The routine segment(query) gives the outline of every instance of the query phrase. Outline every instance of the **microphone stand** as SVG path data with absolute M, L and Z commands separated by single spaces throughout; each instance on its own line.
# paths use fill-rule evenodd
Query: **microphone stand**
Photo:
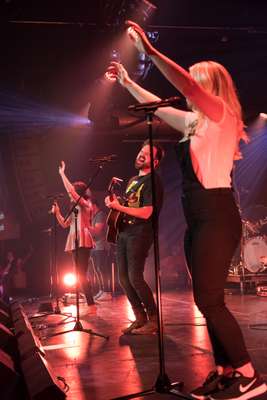
M 245 273 L 245 253 L 244 255 L 245 244 L 247 237 L 248 232 L 247 231 L 247 227 L 246 222 L 242 217 L 241 196 L 241 189 L 238 189 L 235 180 L 235 176 L 233 172 L 232 173 L 232 180 L 233 184 L 232 188 L 234 192 L 237 206 L 240 215 L 242 226 L 242 230 L 240 242 L 239 265 L 238 264 L 239 269 L 238 273 L 240 281 L 240 291 L 241 295 L 245 295 L 245 284 L 246 280 Z
M 75 263 L 74 261 L 75 266 L 75 270 L 76 282 L 75 286 L 76 304 L 76 311 L 75 324 L 73 328 L 69 330 L 56 333 L 49 336 L 52 337 L 71 332 L 76 331 L 88 333 L 88 334 L 105 338 L 105 339 L 109 339 L 109 337 L 95 332 L 91 329 L 85 329 L 82 324 L 80 320 L 80 316 L 79 293 L 79 282 L 78 259 L 78 250 L 79 246 L 78 233 L 78 228 L 77 224 L 78 212 L 77 206 L 78 206 L 81 199 L 86 191 L 91 185 L 98 175 L 103 168 L 103 163 L 99 164 L 97 169 L 93 176 L 89 180 L 89 182 L 83 192 L 79 197 L 74 203 L 64 220 L 64 223 L 72 213 L 74 214 L 75 230 Z M 107 159 L 102 162 L 107 162 Z
M 62 321 L 55 324 L 48 324 L 38 329 L 40 330 L 64 324 L 68 319 L 72 317 L 72 313 L 62 313 L 59 304 L 60 297 L 59 294 L 59 278 L 57 260 L 57 222 L 55 214 L 53 214 L 53 229 L 51 226 L 47 231 L 49 238 L 49 242 L 50 262 L 49 260 L 50 268 L 50 298 L 51 300 L 55 294 L 56 299 L 56 303 L 55 308 L 51 311 L 44 312 L 40 314 L 35 315 L 29 318 L 31 319 L 35 319 L 52 315 L 61 315 L 67 317 Z M 59 196 L 55 195 L 50 197 L 53 198 L 53 204 Z M 54 244 L 53 241 L 52 232 L 54 232 Z M 69 321 L 65 323 L 73 322 Z
M 162 310 L 161 280 L 160 267 L 159 243 L 158 236 L 158 213 L 156 199 L 155 168 L 154 170 L 153 141 L 153 119 L 154 113 L 160 105 L 148 103 L 146 104 L 138 104 L 136 110 L 145 111 L 146 115 L 146 121 L 148 129 L 149 144 L 150 150 L 151 183 L 152 191 L 152 202 L 153 210 L 152 217 L 153 237 L 154 259 L 154 264 L 156 288 L 157 312 L 158 334 L 159 373 L 154 386 L 151 388 L 140 392 L 118 397 L 112 400 L 117 400 L 137 398 L 155 394 L 157 393 L 166 395 L 167 394 L 171 394 L 179 398 L 184 399 L 193 400 L 193 398 L 190 394 L 183 393 L 179 390 L 183 387 L 183 382 L 179 382 L 171 383 L 171 382 L 166 372 L 165 362 L 164 341 Z

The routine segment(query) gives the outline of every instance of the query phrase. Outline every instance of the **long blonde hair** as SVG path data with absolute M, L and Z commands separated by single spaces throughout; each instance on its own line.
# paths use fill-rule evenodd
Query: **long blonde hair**
M 242 111 L 235 86 L 231 76 L 224 66 L 216 62 L 212 61 L 203 61 L 193 65 L 189 68 L 190 74 L 204 89 L 213 94 L 222 98 L 232 111 L 236 117 L 238 126 L 237 147 L 235 155 L 235 159 L 239 159 L 242 158 L 241 152 L 239 150 L 239 143 L 241 139 L 247 143 L 249 139 L 244 129 L 245 127 L 242 116 Z

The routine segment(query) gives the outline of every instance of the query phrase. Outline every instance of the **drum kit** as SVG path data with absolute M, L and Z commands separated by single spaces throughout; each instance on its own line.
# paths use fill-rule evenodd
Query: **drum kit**
M 267 236 L 262 234 L 261 233 L 261 229 L 267 222 L 267 217 L 260 219 L 256 222 L 252 222 L 248 220 L 242 219 L 242 237 L 239 251 L 238 252 L 239 254 L 234 257 L 231 264 L 230 273 L 237 275 L 252 274 L 267 273 Z

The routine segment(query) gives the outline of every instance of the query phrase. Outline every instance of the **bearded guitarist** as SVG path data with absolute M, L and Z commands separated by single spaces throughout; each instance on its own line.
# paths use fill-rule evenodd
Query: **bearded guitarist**
M 150 150 L 148 142 L 144 142 L 135 160 L 135 167 L 138 171 L 138 175 L 130 179 L 126 188 L 125 197 L 126 201 L 124 205 L 121 204 L 115 195 L 106 197 L 105 202 L 107 207 L 111 209 L 116 210 L 123 214 L 119 227 L 119 231 L 116 242 L 117 246 L 116 250 L 117 264 L 120 283 L 126 294 L 135 314 L 136 320 L 127 327 L 121 331 L 125 334 L 154 334 L 157 330 L 157 313 L 156 306 L 152 291 L 144 279 L 144 273 L 145 261 L 153 241 L 152 218 L 153 209 L 152 200 L 150 159 Z M 155 171 L 155 179 L 157 208 L 158 214 L 162 206 L 163 198 L 163 187 L 159 175 Z M 164 154 L 163 150 L 158 144 L 154 142 L 153 148 L 154 166 L 157 169 Z

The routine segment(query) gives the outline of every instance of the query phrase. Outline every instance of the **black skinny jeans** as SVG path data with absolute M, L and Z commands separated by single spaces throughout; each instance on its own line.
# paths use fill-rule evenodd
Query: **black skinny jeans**
M 117 242 L 116 255 L 120 283 L 134 311 L 145 311 L 149 317 L 156 315 L 156 306 L 152 291 L 144 279 L 144 275 L 145 261 L 146 259 L 153 240 L 152 232 L 145 230 L 140 226 L 128 226 L 119 235 Z
M 230 365 L 235 368 L 239 367 L 250 361 L 241 330 L 234 317 L 225 305 L 224 296 L 224 290 L 231 260 L 235 250 L 240 240 L 242 228 L 241 221 L 231 189 L 204 189 L 200 188 L 185 194 L 182 199 L 184 211 L 188 226 L 185 236 L 185 252 L 189 269 L 192 275 L 193 291 L 195 303 L 206 319 L 208 331 L 212 346 L 216 365 L 226 366 Z
M 91 249 L 89 248 L 83 247 L 79 247 L 78 250 L 77 259 L 78 257 L 77 264 L 77 270 L 79 283 L 83 291 L 87 301 L 87 304 L 90 305 L 94 304 L 94 301 L 91 286 L 92 288 L 91 281 L 88 279 L 87 274 L 88 265 Z M 74 265 L 76 261 L 76 257 L 75 250 L 73 250 L 72 253 Z
M 106 250 L 97 250 L 93 249 L 91 253 L 91 257 L 94 265 L 95 271 L 94 271 L 97 276 L 98 286 L 99 284 L 99 290 L 100 290 L 108 292 L 110 289 L 110 284 L 111 280 L 110 271 L 108 270 L 107 259 L 107 254 Z

